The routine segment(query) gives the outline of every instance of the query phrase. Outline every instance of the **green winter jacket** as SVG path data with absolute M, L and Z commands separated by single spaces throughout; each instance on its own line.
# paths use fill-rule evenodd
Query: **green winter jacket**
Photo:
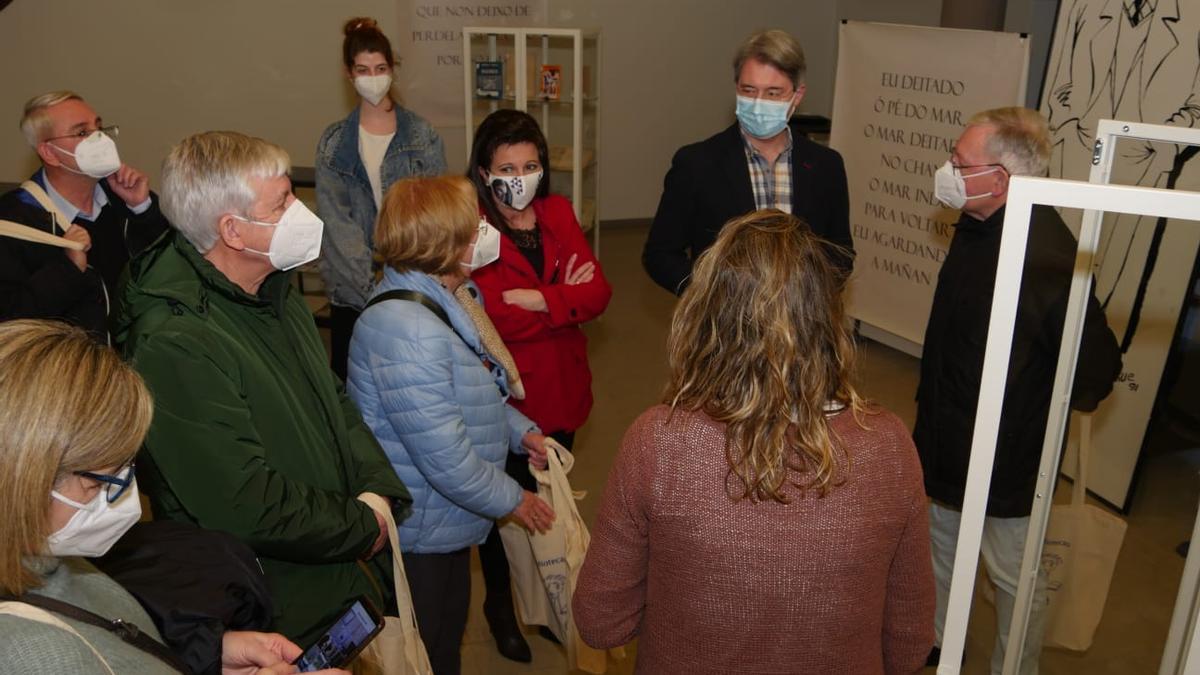
M 275 629 L 307 647 L 357 595 L 366 595 L 381 608 L 394 603 L 389 549 L 362 564 L 379 532 L 375 514 L 355 497 L 368 491 L 392 498 L 397 521 L 407 514 L 411 498 L 329 367 L 326 353 L 308 308 L 285 272 L 270 275 L 254 297 L 230 281 L 180 235 L 173 233 L 131 262 L 114 333 L 125 354 L 147 383 L 155 401 L 155 418 L 138 461 L 138 482 L 151 501 L 155 517 L 189 522 L 236 535 L 257 552 L 275 602 Z

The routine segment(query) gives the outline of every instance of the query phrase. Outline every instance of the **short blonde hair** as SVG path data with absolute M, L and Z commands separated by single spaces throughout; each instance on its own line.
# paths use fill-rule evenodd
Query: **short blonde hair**
M 81 96 L 69 90 L 61 90 L 44 93 L 29 99 L 25 104 L 23 114 L 20 123 L 20 129 L 30 147 L 36 148 L 41 141 L 50 135 L 53 124 L 48 109 L 53 106 L 68 100 L 83 100 Z
M 737 82 L 744 64 L 749 60 L 756 60 L 773 66 L 789 77 L 794 87 L 798 87 L 804 82 L 806 74 L 806 60 L 800 44 L 789 34 L 782 30 L 775 29 L 758 32 L 752 35 L 743 43 L 737 52 L 733 63 L 734 81 Z
M 979 112 L 969 119 L 967 126 L 983 125 L 991 128 L 985 144 L 985 151 L 1011 175 L 1044 176 L 1047 172 L 1051 151 L 1050 133 L 1046 119 L 1037 111 L 1022 107 L 1002 107 Z
M 81 329 L 59 322 L 36 320 L 16 320 L 0 323 L 0 443 L 0 494 L 5 515 L 0 521 L 0 590 L 16 595 L 40 584 L 38 576 L 23 565 L 24 556 L 43 554 L 50 531 L 48 507 L 51 491 L 62 479 L 78 471 L 103 469 L 126 464 L 134 457 L 150 425 L 153 407 L 151 397 L 141 378 L 113 350 L 95 342 Z
M 229 131 L 210 131 L 189 136 L 174 147 L 164 161 L 162 175 L 161 209 L 168 220 L 200 253 L 208 253 L 218 240 L 218 223 L 222 215 L 232 213 L 245 215 L 257 198 L 249 182 L 251 178 L 268 179 L 286 175 L 290 168 L 290 157 L 284 149 L 263 139 Z
M 433 275 L 449 273 L 457 269 L 465 248 L 469 245 L 480 221 L 476 192 L 472 184 L 463 176 L 405 178 L 394 183 L 386 195 L 374 232 L 375 258 L 399 272 L 414 270 Z

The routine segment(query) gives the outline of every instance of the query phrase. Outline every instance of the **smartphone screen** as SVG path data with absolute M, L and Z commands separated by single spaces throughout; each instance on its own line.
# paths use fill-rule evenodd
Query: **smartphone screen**
M 344 668 L 382 628 L 382 618 L 364 598 L 358 598 L 314 644 L 305 651 L 295 663 L 300 672 L 309 672 L 329 668 Z

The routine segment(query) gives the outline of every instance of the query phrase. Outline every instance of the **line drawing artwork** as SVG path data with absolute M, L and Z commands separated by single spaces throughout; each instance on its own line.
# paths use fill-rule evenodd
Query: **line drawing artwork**
M 1054 146 L 1049 176 L 1086 181 L 1091 164 L 1096 124 L 1100 119 L 1195 127 L 1200 116 L 1200 0 L 1063 0 L 1060 7 L 1041 106 L 1049 121 Z M 1107 214 L 1097 257 L 1096 292 L 1120 341 L 1122 352 L 1127 352 L 1135 337 L 1161 248 L 1169 230 L 1167 220 L 1121 214 Z M 1114 162 L 1112 182 L 1130 185 L 1196 189 L 1195 165 L 1184 175 L 1197 152 L 1197 147 L 1127 141 L 1121 145 Z

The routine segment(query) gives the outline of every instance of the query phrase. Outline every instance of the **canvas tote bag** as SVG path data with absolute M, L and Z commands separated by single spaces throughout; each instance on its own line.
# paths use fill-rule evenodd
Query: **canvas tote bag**
M 548 465 L 546 470 L 529 469 L 538 484 L 538 496 L 548 503 L 555 512 L 555 520 L 550 530 L 543 534 L 532 533 L 510 519 L 499 528 L 509 562 L 516 606 L 522 621 L 528 625 L 543 625 L 549 628 L 567 649 L 568 667 L 591 673 L 604 673 L 607 668 L 607 652 L 591 648 L 583 642 L 574 623 L 571 611 L 571 601 L 590 539 L 587 528 L 577 508 L 576 501 L 586 495 L 572 491 L 567 476 L 574 464 L 573 454 L 550 438 L 546 438 Z M 622 649 L 613 650 L 614 656 L 624 656 Z
M 1100 621 L 1127 525 L 1125 521 L 1105 509 L 1085 503 L 1086 481 L 1091 443 L 1091 414 L 1078 414 L 1079 430 L 1078 465 L 1070 504 L 1053 505 L 1045 539 L 1041 564 L 1047 575 L 1048 604 L 1044 645 L 1085 652 L 1091 645 L 1095 631 Z
M 0 220 L 0 235 L 17 239 L 75 250 L 83 250 L 84 245 L 80 242 L 73 241 L 14 221 Z M 54 224 L 65 231 L 62 223 L 66 222 L 66 227 L 70 227 L 71 223 L 65 216 L 53 203 L 41 187 L 33 181 L 26 181 L 20 186 L 28 193 L 51 214 Z
M 398 611 L 396 616 L 386 616 L 384 629 L 367 647 L 354 662 L 352 671 L 358 675 L 432 675 L 432 668 L 420 636 L 401 555 L 398 536 L 393 516 L 386 500 L 374 493 L 362 493 L 358 498 L 383 517 L 387 523 L 389 539 L 392 549 L 395 592 Z

